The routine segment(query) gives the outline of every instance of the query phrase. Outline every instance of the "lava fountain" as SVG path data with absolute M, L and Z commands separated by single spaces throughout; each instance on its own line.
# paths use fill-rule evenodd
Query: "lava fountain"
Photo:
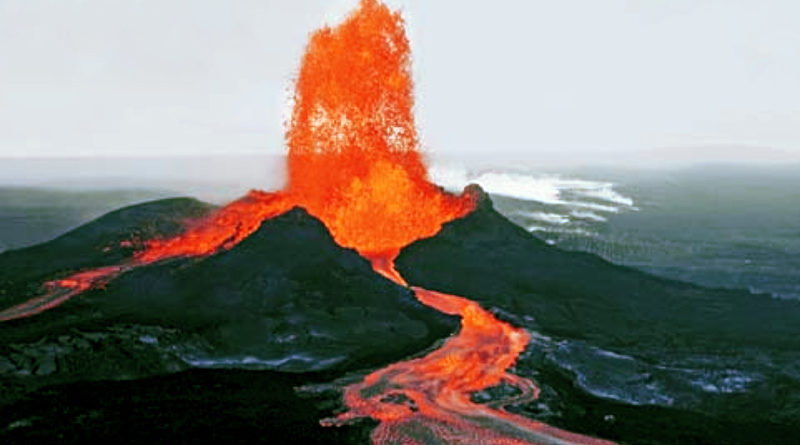
M 289 191 L 301 206 L 324 222 L 339 245 L 354 248 L 365 256 L 387 255 L 420 238 L 435 235 L 443 223 L 472 211 L 473 203 L 469 196 L 457 197 L 444 193 L 427 179 L 426 170 L 417 147 L 418 141 L 413 115 L 412 79 L 410 73 L 410 51 L 401 16 L 375 1 L 362 1 L 358 10 L 335 29 L 323 28 L 312 35 L 304 56 L 296 85 L 295 104 L 287 136 Z
M 476 197 L 467 190 L 460 196 L 448 194 L 429 180 L 419 149 L 414 119 L 410 51 L 401 15 L 375 0 L 362 0 L 358 8 L 338 27 L 318 29 L 310 38 L 296 83 L 293 112 L 286 136 L 288 147 L 288 183 L 283 191 L 271 193 L 255 191 L 189 226 L 183 234 L 172 238 L 149 240 L 127 263 L 79 272 L 44 284 L 45 294 L 0 313 L 0 321 L 30 316 L 51 308 L 88 289 L 99 287 L 130 269 L 174 257 L 207 255 L 232 247 L 258 229 L 263 221 L 300 205 L 323 222 L 339 245 L 355 249 L 372 263 L 374 270 L 402 286 L 409 286 L 392 265 L 400 249 L 418 239 L 435 235 L 444 223 L 465 215 L 474 208 Z M 372 372 L 360 382 L 344 388 L 345 413 L 320 422 L 326 426 L 338 425 L 367 416 L 381 422 L 372 435 L 373 443 L 611 444 L 605 441 L 567 432 L 508 412 L 502 406 L 534 399 L 539 391 L 531 381 L 508 372 L 529 342 L 529 333 L 500 320 L 468 298 L 411 287 L 420 302 L 442 312 L 461 317 L 461 330 L 431 353 Z M 521 395 L 489 405 L 472 402 L 471 394 L 504 383 L 520 389 Z

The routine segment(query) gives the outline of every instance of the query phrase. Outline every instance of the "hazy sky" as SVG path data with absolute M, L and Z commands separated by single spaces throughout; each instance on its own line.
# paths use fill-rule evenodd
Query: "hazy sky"
M 673 147 L 751 145 L 800 154 L 800 2 L 796 0 L 746 1 L 670 0 L 494 1 L 395 0 L 389 3 L 404 9 L 414 52 L 418 121 L 425 149 L 441 153 L 508 152 L 531 157 L 555 153 L 569 157 Z M 282 134 L 289 92 L 308 33 L 324 22 L 341 18 L 357 0 L 217 0 L 0 0 L 0 156 L 160 155 L 283 152 Z

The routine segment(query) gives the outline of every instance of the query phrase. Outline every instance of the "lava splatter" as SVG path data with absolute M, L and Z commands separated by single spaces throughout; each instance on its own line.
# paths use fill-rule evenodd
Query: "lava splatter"
M 421 158 L 413 115 L 412 78 L 410 68 L 410 49 L 401 15 L 374 1 L 362 1 L 358 10 L 334 29 L 326 27 L 313 34 L 307 47 L 296 84 L 295 103 L 287 138 L 289 148 L 288 171 L 289 180 L 288 191 L 297 198 L 298 203 L 326 224 L 338 244 L 353 248 L 366 255 L 396 251 L 418 238 L 434 235 L 444 222 L 463 216 L 474 208 L 471 197 L 448 195 L 427 179 L 427 172 Z

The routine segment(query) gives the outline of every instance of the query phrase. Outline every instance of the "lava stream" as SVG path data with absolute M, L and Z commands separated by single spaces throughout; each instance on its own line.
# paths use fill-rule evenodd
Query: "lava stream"
M 72 274 L 65 278 L 46 282 L 43 286 L 46 292 L 25 302 L 0 311 L 0 322 L 32 316 L 53 308 L 82 293 L 91 288 L 99 288 L 129 269 L 131 266 L 117 265 L 87 270 Z
M 184 233 L 173 238 L 148 240 L 144 244 L 144 248 L 135 254 L 131 260 L 123 264 L 107 266 L 77 272 L 60 279 L 48 281 L 43 286 L 44 293 L 25 302 L 0 311 L 0 322 L 32 316 L 53 308 L 90 289 L 100 288 L 118 276 L 132 269 L 170 258 L 188 256 L 205 256 L 223 249 L 230 248 L 254 232 L 264 220 L 288 211 L 294 205 L 285 193 L 269 193 L 258 191 L 252 191 L 247 195 L 225 206 L 208 217 L 192 223 Z
M 613 445 L 609 442 L 569 432 L 505 411 L 503 405 L 528 402 L 538 397 L 538 389 L 531 381 L 507 372 L 528 344 L 529 333 L 499 320 L 475 302 L 459 296 L 413 287 L 413 291 L 420 302 L 444 313 L 461 316 L 461 331 L 436 350 L 423 357 L 394 364 L 370 374 L 360 382 L 345 388 L 344 399 L 349 410 L 336 418 L 322 420 L 323 425 L 331 426 L 340 425 L 358 417 L 371 417 L 381 422 L 372 435 L 373 443 L 422 444 L 438 443 L 457 444 L 491 443 L 496 444 L 571 444 Z M 492 405 L 479 404 L 471 401 L 470 394 L 501 384 L 509 384 L 520 390 L 521 394 Z M 377 273 L 392 278 L 402 286 L 405 282 L 393 266 L 393 258 L 384 257 L 372 262 Z

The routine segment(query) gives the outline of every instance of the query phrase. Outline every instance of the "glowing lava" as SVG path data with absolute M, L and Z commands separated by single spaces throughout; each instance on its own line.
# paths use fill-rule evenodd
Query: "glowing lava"
M 287 138 L 289 149 L 289 191 L 303 207 L 326 224 L 338 244 L 353 248 L 366 255 L 396 251 L 417 239 L 434 235 L 443 223 L 464 215 L 473 209 L 472 198 L 465 196 L 457 197 L 444 193 L 427 179 L 426 170 L 417 147 L 418 141 L 413 115 L 413 102 L 409 43 L 405 35 L 402 17 L 374 1 L 362 1 L 359 9 L 335 29 L 323 28 L 312 35 L 303 59 L 296 86 L 295 103 Z
M 254 191 L 187 228 L 183 235 L 163 240 L 150 240 L 128 263 L 81 272 L 46 284 L 46 294 L 0 313 L 0 321 L 36 314 L 88 289 L 98 287 L 131 268 L 174 257 L 207 255 L 232 247 L 258 229 L 261 223 L 299 204 L 323 222 L 339 245 L 353 248 L 371 261 L 375 271 L 403 286 L 408 285 L 392 265 L 400 249 L 418 239 L 435 235 L 443 224 L 472 211 L 476 198 L 466 191 L 461 197 L 448 194 L 429 181 L 419 150 L 414 120 L 409 44 L 405 35 L 402 17 L 374 0 L 362 0 L 358 9 L 336 28 L 323 28 L 312 35 L 297 79 L 294 110 L 287 134 L 289 183 L 284 191 L 273 193 Z M 528 344 L 529 334 L 495 318 L 492 314 L 465 298 L 413 287 L 419 301 L 444 313 L 461 316 L 461 330 L 436 350 L 423 357 L 398 363 L 370 374 L 361 382 L 344 388 L 344 401 L 350 411 L 322 423 L 331 426 L 364 416 L 381 421 L 372 436 L 374 443 L 473 443 L 606 444 L 610 442 L 569 433 L 505 411 L 501 406 L 532 400 L 539 392 L 532 382 L 508 372 Z M 472 402 L 470 394 L 505 382 L 521 390 L 521 395 L 489 405 Z
M 419 301 L 442 312 L 462 317 L 461 331 L 436 350 L 423 357 L 394 364 L 369 374 L 364 380 L 346 388 L 344 398 L 349 411 L 334 419 L 323 420 L 323 425 L 336 426 L 359 417 L 371 417 L 381 422 L 371 436 L 374 444 L 427 444 L 436 443 L 459 444 L 575 444 L 612 445 L 611 442 L 575 434 L 505 411 L 502 406 L 531 401 L 538 396 L 538 389 L 531 381 L 507 372 L 528 344 L 530 335 L 522 329 L 501 321 L 474 302 L 463 297 L 412 287 Z M 502 383 L 510 384 L 520 390 L 520 394 L 489 405 L 474 403 L 470 394 Z M 373 263 L 378 272 L 387 277 L 396 277 L 398 284 L 407 285 L 390 262 Z
M 0 311 L 0 322 L 31 316 L 35 315 L 64 303 L 69 299 L 91 288 L 97 288 L 101 287 L 122 273 L 130 269 L 130 266 L 121 265 L 103 267 L 79 272 L 58 280 L 48 281 L 42 287 L 47 291 L 43 294 L 18 305 Z
M 257 230 L 263 221 L 286 212 L 294 205 L 285 193 L 269 193 L 258 191 L 251 191 L 246 196 L 227 205 L 207 218 L 196 223 L 181 235 L 165 240 L 154 239 L 146 242 L 146 248 L 134 256 L 135 261 L 140 264 L 147 264 L 163 259 L 180 256 L 201 256 L 211 254 L 221 249 L 229 249 Z
M 41 295 L 13 307 L 0 311 L 0 322 L 32 316 L 59 305 L 87 290 L 102 287 L 121 274 L 134 268 L 170 258 L 182 256 L 201 256 L 211 254 L 221 249 L 229 249 L 259 228 L 262 221 L 288 211 L 293 206 L 285 193 L 269 193 L 258 191 L 252 191 L 247 195 L 229 204 L 206 218 L 191 223 L 184 233 L 173 238 L 163 240 L 157 239 L 145 241 L 145 248 L 124 264 L 108 266 L 81 271 L 60 279 L 46 282 L 43 286 L 45 292 Z

